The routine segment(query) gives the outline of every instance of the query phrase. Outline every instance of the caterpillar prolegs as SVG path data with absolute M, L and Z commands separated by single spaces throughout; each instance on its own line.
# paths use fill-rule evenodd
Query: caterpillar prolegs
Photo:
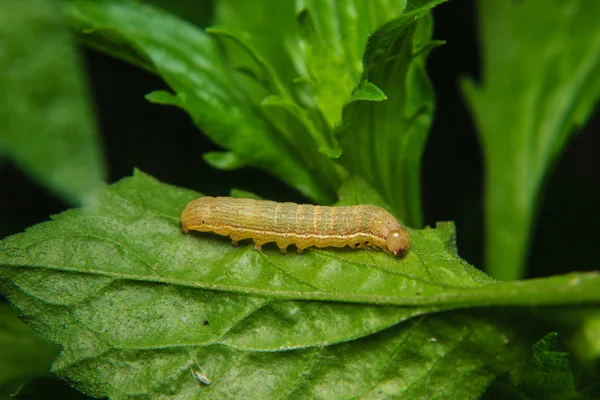
M 354 248 L 378 247 L 397 256 L 409 248 L 409 233 L 390 213 L 379 207 L 372 205 L 340 206 L 335 207 L 307 205 L 292 203 L 279 203 L 271 201 L 223 197 L 211 197 L 207 196 L 191 201 L 183 212 L 181 218 L 183 232 L 194 231 L 211 232 L 231 238 L 234 245 L 244 239 L 253 239 L 258 250 L 266 243 L 275 242 L 282 252 L 286 252 L 288 246 L 295 245 L 300 253 L 309 246 L 324 247 L 339 247 L 350 246 Z

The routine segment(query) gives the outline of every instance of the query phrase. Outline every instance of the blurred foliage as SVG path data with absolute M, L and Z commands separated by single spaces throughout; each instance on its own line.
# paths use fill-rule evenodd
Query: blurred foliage
M 548 170 L 566 145 L 570 137 L 588 120 L 600 96 L 600 27 L 595 16 L 600 15 L 600 2 L 593 0 L 553 1 L 551 7 L 546 0 L 530 0 L 521 2 L 480 0 L 478 4 L 483 53 L 483 68 L 481 86 L 465 79 L 463 87 L 477 125 L 484 152 L 486 172 L 485 216 L 486 226 L 486 269 L 498 279 L 513 280 L 524 276 L 535 212 L 541 186 Z
M 39 182 L 72 204 L 81 205 L 92 200 L 94 190 L 104 177 L 102 157 L 82 72 L 71 38 L 63 22 L 61 13 L 52 1 L 34 0 L 26 4 L 22 2 L 0 1 L 0 153 L 17 164 Z
M 17 312 L 8 304 L 0 303 L 0 361 L 0 397 L 5 398 L 14 393 L 31 378 L 49 374 L 51 364 L 58 353 L 58 347 L 48 343 L 35 333 L 17 318 Z

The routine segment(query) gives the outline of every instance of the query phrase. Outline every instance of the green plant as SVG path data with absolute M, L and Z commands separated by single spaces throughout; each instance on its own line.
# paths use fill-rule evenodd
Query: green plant
M 434 110 L 434 93 L 424 68 L 427 55 L 441 42 L 432 40 L 432 9 L 444 0 L 310 1 L 215 1 L 214 27 L 205 31 L 163 10 L 128 0 L 67 0 L 59 3 L 37 0 L 38 8 L 0 2 L 0 51 L 0 68 L 11 72 L 0 77 L 0 150 L 58 194 L 85 207 L 69 210 L 0 242 L 0 289 L 35 333 L 63 347 L 51 370 L 88 396 L 117 398 L 206 397 L 297 398 L 479 398 L 482 394 L 528 398 L 593 398 L 598 388 L 600 274 L 575 272 L 547 278 L 500 282 L 476 269 L 458 257 L 453 223 L 422 228 L 420 181 L 421 158 Z M 71 80 L 56 87 L 36 80 L 39 68 L 51 76 L 78 69 L 60 17 L 61 12 L 81 42 L 157 74 L 172 88 L 147 95 L 149 101 L 181 108 L 223 150 L 202 155 L 215 168 L 231 170 L 249 166 L 268 171 L 316 203 L 369 204 L 384 206 L 411 227 L 411 250 L 401 259 L 379 252 L 327 249 L 282 255 L 272 246 L 259 253 L 250 246 L 232 247 L 228 240 L 211 235 L 182 235 L 178 215 L 197 192 L 163 183 L 140 171 L 109 186 L 96 183 L 104 175 L 81 81 Z M 546 7 L 542 1 L 479 1 L 485 64 L 482 88 L 465 82 L 465 91 L 482 135 L 487 168 L 488 265 L 494 276 L 508 280 L 521 278 L 539 184 L 575 126 L 583 125 L 600 93 L 600 30 L 593 20 L 598 2 L 581 0 Z M 40 356 L 29 369 L 0 371 L 0 390 L 7 395 L 48 366 L 48 356 Z M 12 312 L 0 314 L 0 324 L 20 327 L 0 337 L 0 352 L 25 335 Z M 49 64 L 36 42 L 42 34 L 53 38 L 65 56 Z M 552 23 L 562 27 L 549 48 L 536 36 Z M 65 103 L 39 102 L 39 88 L 66 96 Z M 54 348 L 37 342 L 22 354 L 53 355 Z M 19 391 L 17 398 L 46 389 L 36 380 Z M 555 332 L 559 332 L 569 354 L 559 351 Z M 519 39 L 494 34 L 499 30 L 519 33 Z M 83 157 L 71 159 L 72 148 L 81 146 Z M 40 151 L 40 141 L 56 134 Z M 266 24 L 265 15 L 278 17 Z

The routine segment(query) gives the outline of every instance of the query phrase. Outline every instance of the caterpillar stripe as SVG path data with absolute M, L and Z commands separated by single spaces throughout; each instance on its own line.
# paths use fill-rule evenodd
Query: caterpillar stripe
M 207 196 L 191 201 L 181 215 L 182 231 L 186 232 L 193 230 L 204 232 L 211 232 L 231 238 L 234 246 L 242 239 L 253 239 L 256 249 L 260 250 L 262 245 L 274 241 L 284 254 L 288 246 L 295 245 L 299 253 L 310 246 L 323 247 L 339 247 L 350 246 L 354 248 L 378 247 L 397 256 L 409 248 L 409 234 L 390 213 L 379 207 L 372 205 L 342 206 L 334 207 L 308 205 L 292 203 L 279 203 L 271 201 L 223 197 L 211 197 Z

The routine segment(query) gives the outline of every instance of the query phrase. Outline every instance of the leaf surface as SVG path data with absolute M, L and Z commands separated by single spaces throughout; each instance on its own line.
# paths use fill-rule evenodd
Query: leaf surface
M 79 383 L 77 387 L 90 395 L 119 397 L 167 393 L 184 398 L 192 393 L 267 393 L 271 396 L 296 397 L 298 391 L 324 391 L 323 397 L 346 397 L 361 393 L 375 397 L 388 392 L 432 394 L 458 390 L 473 399 L 500 373 L 523 361 L 527 340 L 512 339 L 514 332 L 498 319 L 474 314 L 423 315 L 442 310 L 470 307 L 509 306 L 593 305 L 598 303 L 598 275 L 582 274 L 512 283 L 497 283 L 456 257 L 453 226 L 441 223 L 437 229 L 412 230 L 412 246 L 405 258 L 395 258 L 382 252 L 322 249 L 307 249 L 304 254 L 280 254 L 274 245 L 260 253 L 245 244 L 233 248 L 228 240 L 211 234 L 182 234 L 178 214 L 198 193 L 160 183 L 139 171 L 132 177 L 106 188 L 95 207 L 70 211 L 0 242 L 0 283 L 3 294 L 27 316 L 28 323 L 46 338 L 64 347 L 52 371 Z M 368 194 L 359 179 L 346 184 L 344 198 Z M 471 384 L 447 374 L 445 365 L 463 365 Z M 197 370 L 196 361 L 214 383 L 207 387 L 196 380 L 189 369 Z M 415 353 L 417 343 L 429 345 L 427 354 Z M 334 389 L 342 382 L 356 382 L 338 393 Z M 258 379 L 258 371 L 269 379 Z M 430 383 L 439 380 L 437 390 Z M 515 343 L 505 352 L 506 343 Z M 485 354 L 478 346 L 489 348 Z

